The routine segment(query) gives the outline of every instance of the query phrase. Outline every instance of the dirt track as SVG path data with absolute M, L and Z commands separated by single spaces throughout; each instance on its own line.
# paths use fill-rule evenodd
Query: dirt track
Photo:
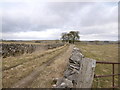
M 74 46 L 72 45 L 70 45 L 68 49 L 66 49 L 68 50 L 61 53 L 57 56 L 56 56 L 47 62 L 43 63 L 40 67 L 35 69 L 32 73 L 18 82 L 13 85 L 12 88 L 27 88 L 25 87 L 30 88 L 43 88 L 48 87 L 46 88 L 52 87 L 52 80 L 53 78 L 62 76 L 62 75 L 67 64 L 69 58 L 71 54 L 72 50 Z

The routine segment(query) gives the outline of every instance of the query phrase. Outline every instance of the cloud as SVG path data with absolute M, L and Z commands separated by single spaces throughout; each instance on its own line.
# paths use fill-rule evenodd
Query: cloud
M 56 39 L 56 36 L 58 40 L 60 37 L 61 32 L 62 34 L 61 30 L 55 29 L 51 29 L 53 30 L 49 29 L 45 30 L 47 31 L 30 31 L 15 33 L 17 32 L 13 33 L 2 33 L 3 38 L 11 40 L 11 39 L 15 39 L 13 37 L 17 37 L 15 38 L 18 40 L 22 39 L 23 40 L 28 40 L 26 39 L 30 40 L 28 39 L 33 40 L 33 36 L 35 40 L 36 38 L 37 40 L 41 38 L 41 39 L 46 40 L 47 39 L 52 40 Z M 12 37 L 10 36 L 14 36 Z M 53 31 L 55 32 L 52 32 Z M 48 38 L 49 37 L 51 38 Z
M 97 2 L 58 2 L 39 2 L 41 3 L 33 2 L 5 2 L 7 3 L 3 3 L 2 10 L 3 8 L 2 21 L 2 27 L 3 39 L 50 39 L 57 39 L 60 37 L 60 33 L 65 32 L 67 32 L 71 30 L 80 31 L 82 40 L 89 39 L 87 40 L 99 39 L 112 40 L 116 40 L 117 34 L 117 26 L 118 14 L 117 7 L 118 9 L 117 3 L 113 2 L 103 2 L 105 3 Z M 105 38 L 100 38 L 100 37 L 104 37 Z M 112 33 L 113 31 L 114 33 L 114 34 Z M 30 34 L 33 33 L 32 35 Z M 90 37 L 88 38 L 85 37 Z

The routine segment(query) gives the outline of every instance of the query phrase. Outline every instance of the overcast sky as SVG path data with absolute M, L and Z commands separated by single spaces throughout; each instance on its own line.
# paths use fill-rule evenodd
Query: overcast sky
M 2 13 L 0 12 L 1 17 L 2 15 L 2 37 L 3 39 L 22 40 L 53 40 L 60 39 L 61 32 L 78 31 L 80 32 L 80 40 L 117 40 L 118 38 L 118 3 L 116 2 L 102 2 L 104 3 L 98 2 L 50 2 L 2 2 L 4 3 L 0 3 L 0 8 L 2 8 Z

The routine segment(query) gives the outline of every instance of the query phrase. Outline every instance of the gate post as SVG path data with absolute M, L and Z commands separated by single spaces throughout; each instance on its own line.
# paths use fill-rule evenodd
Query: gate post
M 96 60 L 91 59 L 87 58 L 83 58 L 81 62 L 79 75 L 77 76 L 79 76 L 78 79 L 77 83 L 76 88 L 91 88 L 92 87 L 92 83 L 93 81 L 95 68 L 96 64 Z

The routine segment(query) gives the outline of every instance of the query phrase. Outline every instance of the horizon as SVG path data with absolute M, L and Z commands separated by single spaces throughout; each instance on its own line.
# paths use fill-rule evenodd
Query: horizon
M 8 40 L 2 39 L 0 41 L 54 41 L 58 40 L 59 41 L 63 41 L 59 39 L 53 40 L 14 40 L 16 39 L 12 40 Z M 80 41 L 109 41 L 107 40 L 77 40 Z M 120 40 L 111 40 L 116 42 L 117 41 L 118 42 Z

